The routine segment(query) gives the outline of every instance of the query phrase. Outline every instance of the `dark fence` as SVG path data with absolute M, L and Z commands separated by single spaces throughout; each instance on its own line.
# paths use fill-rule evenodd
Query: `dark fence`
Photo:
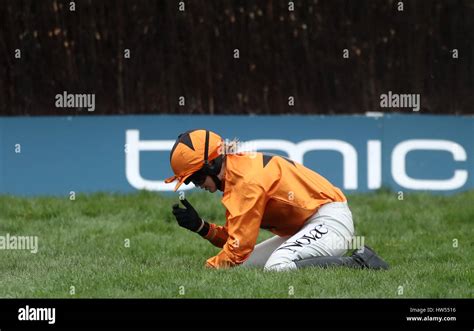
M 87 110 L 55 108 L 55 96 L 59 93 L 95 93 L 95 113 L 108 114 L 148 113 L 224 114 L 247 113 L 261 114 L 290 113 L 360 113 L 368 111 L 412 112 L 407 108 L 380 108 L 380 95 L 387 92 L 421 94 L 421 113 L 473 114 L 474 92 L 474 1 L 462 0 L 431 1 L 419 0 L 403 1 L 403 11 L 399 1 L 299 0 L 293 2 L 265 0 L 257 1 L 158 1 L 138 0 L 116 1 L 36 1 L 5 0 L 0 2 L 0 62 L 0 115 L 93 114 Z

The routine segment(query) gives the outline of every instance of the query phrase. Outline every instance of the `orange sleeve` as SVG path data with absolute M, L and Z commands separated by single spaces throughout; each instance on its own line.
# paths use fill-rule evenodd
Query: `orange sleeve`
M 210 241 L 213 245 L 217 247 L 222 248 L 227 240 L 228 236 L 227 230 L 225 226 L 219 226 L 215 224 L 211 223 L 209 225 L 210 227 L 208 233 L 204 238 Z
M 250 255 L 253 250 L 256 243 L 260 228 L 261 221 L 267 200 L 265 190 L 258 184 L 246 184 L 241 186 L 238 190 L 233 191 L 223 202 L 227 209 L 227 225 L 228 237 L 219 254 L 207 260 L 206 266 L 213 268 L 222 268 L 231 267 L 243 263 Z

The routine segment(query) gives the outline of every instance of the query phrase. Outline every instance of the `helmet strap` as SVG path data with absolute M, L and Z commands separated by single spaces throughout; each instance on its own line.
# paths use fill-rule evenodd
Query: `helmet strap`
M 208 156 L 209 144 L 209 130 L 206 130 L 205 142 L 204 157 L 204 165 L 203 167 L 206 174 L 210 176 L 219 190 L 222 191 L 223 187 L 222 186 L 222 182 L 217 176 L 220 172 L 222 164 L 222 156 L 220 156 L 214 160 L 213 165 L 209 164 Z
M 223 189 L 222 185 L 222 181 L 215 175 L 210 175 L 210 176 L 214 182 L 218 190 L 222 191 Z

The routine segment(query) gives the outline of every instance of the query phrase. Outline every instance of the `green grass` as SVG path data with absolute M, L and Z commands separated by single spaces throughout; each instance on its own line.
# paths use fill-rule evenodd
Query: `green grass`
M 78 195 L 75 201 L 56 197 L 22 198 L 0 195 L 0 235 L 34 235 L 39 237 L 39 250 L 37 254 L 18 250 L 0 250 L 0 297 L 85 297 L 114 298 L 118 297 L 191 298 L 332 298 L 336 297 L 387 298 L 427 297 L 432 298 L 473 298 L 473 251 L 474 191 L 451 196 L 434 196 L 427 194 L 405 194 L 403 201 L 398 200 L 396 193 L 381 191 L 371 194 L 349 196 L 349 203 L 354 216 L 356 234 L 365 236 L 365 241 L 392 265 L 389 271 L 356 270 L 340 268 L 328 269 L 311 269 L 279 273 L 240 268 L 225 270 L 210 270 L 203 267 L 205 260 L 220 250 L 191 232 L 177 226 L 170 210 L 175 197 L 145 192 L 130 195 L 108 194 Z M 195 193 L 187 196 L 203 217 L 224 222 L 224 211 L 218 196 L 205 193 Z M 267 239 L 271 234 L 262 230 L 259 240 Z M 130 239 L 130 248 L 125 247 L 125 239 Z M 453 239 L 458 240 L 458 247 L 453 247 Z M 71 286 L 75 287 L 75 295 L 70 294 Z M 292 288 L 295 295 L 288 294 Z M 403 285 L 403 294 L 398 292 Z

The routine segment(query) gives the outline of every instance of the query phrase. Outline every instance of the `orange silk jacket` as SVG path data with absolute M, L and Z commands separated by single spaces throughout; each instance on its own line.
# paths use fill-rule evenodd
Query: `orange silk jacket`
M 243 263 L 250 255 L 256 243 L 260 228 L 266 229 L 280 236 L 292 235 L 299 231 L 307 220 L 324 204 L 332 202 L 342 202 L 347 200 L 340 190 L 319 174 L 302 165 L 281 156 L 258 153 L 227 154 L 222 203 L 226 209 L 226 226 L 219 226 L 211 223 L 209 231 L 205 237 L 214 245 L 223 249 L 217 255 L 207 260 L 206 266 L 213 268 L 231 267 Z

